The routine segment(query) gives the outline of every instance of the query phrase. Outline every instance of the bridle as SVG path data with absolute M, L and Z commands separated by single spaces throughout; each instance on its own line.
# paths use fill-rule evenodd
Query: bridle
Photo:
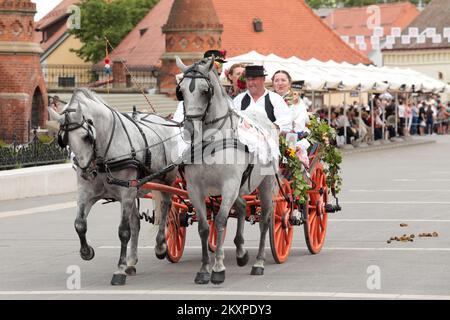
M 192 93 L 195 89 L 196 79 L 203 79 L 207 82 L 208 86 L 207 94 L 207 104 L 205 110 L 202 114 L 195 114 L 191 115 L 187 114 L 185 104 L 183 102 L 184 120 L 191 121 L 201 119 L 199 120 L 204 121 L 207 115 L 211 105 L 212 98 L 214 94 L 214 87 L 211 82 L 211 80 L 208 75 L 198 70 L 198 63 L 196 63 L 185 72 L 183 77 L 177 87 L 176 92 L 177 97 L 179 101 L 184 101 L 184 98 L 180 86 L 184 79 L 187 78 L 192 79 L 189 86 L 189 91 Z
M 233 117 L 233 113 L 229 108 L 226 114 L 222 116 L 209 121 L 205 121 L 208 115 L 211 105 L 214 94 L 214 87 L 208 74 L 206 74 L 198 70 L 198 66 L 204 61 L 201 61 L 196 63 L 184 72 L 184 76 L 180 82 L 177 86 L 176 90 L 176 94 L 179 101 L 184 101 L 183 93 L 180 86 L 184 79 L 187 78 L 192 79 L 189 85 L 189 91 L 192 93 L 195 89 L 196 79 L 203 79 L 207 82 L 208 86 L 208 90 L 206 91 L 207 99 L 208 97 L 206 108 L 202 114 L 195 114 L 191 115 L 186 113 L 186 106 L 184 102 L 183 104 L 184 118 L 183 123 L 190 122 L 197 120 L 202 121 L 205 126 L 211 125 L 223 120 L 221 124 L 217 130 L 221 130 L 224 126 L 228 117 L 233 122 L 232 115 Z M 191 144 L 194 142 L 191 140 Z
M 81 167 L 75 158 L 75 163 L 79 168 L 85 172 L 91 165 L 97 157 L 96 136 L 96 132 L 95 127 L 91 119 L 86 119 L 83 114 L 81 123 L 75 122 L 70 122 L 69 113 L 73 113 L 77 110 L 68 108 L 61 113 L 65 116 L 64 123 L 60 127 L 58 134 L 58 142 L 59 146 L 63 149 L 67 147 L 68 143 L 68 133 L 81 128 L 87 131 L 88 136 L 87 137 L 88 142 L 90 143 L 93 151 L 87 165 L 85 167 Z

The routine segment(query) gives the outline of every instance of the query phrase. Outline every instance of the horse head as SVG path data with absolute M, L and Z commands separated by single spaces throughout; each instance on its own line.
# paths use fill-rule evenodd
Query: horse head
M 88 169 L 96 158 L 96 131 L 92 117 L 87 106 L 78 96 L 76 91 L 69 103 L 60 114 L 55 111 L 51 108 L 48 108 L 51 120 L 57 121 L 60 125 L 60 129 L 58 133 L 58 142 L 61 148 L 65 148 L 67 144 L 75 155 L 77 164 L 84 172 Z
M 208 113 L 214 94 L 214 86 L 212 82 L 214 58 L 203 59 L 189 67 L 185 66 L 181 60 L 177 57 L 176 60 L 177 65 L 183 72 L 183 78 L 178 85 L 176 91 L 178 99 L 183 101 L 185 120 L 184 131 L 185 139 L 193 141 L 198 138 L 201 139 L 202 137 L 201 131 L 202 123 L 205 119 Z

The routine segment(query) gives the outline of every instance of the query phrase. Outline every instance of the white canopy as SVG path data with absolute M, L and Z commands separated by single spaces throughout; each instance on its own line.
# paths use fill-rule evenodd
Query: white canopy
M 450 86 L 445 83 L 413 70 L 400 68 L 367 66 L 362 64 L 354 65 L 345 62 L 339 63 L 332 60 L 324 62 L 315 59 L 311 59 L 307 61 L 294 57 L 288 59 L 282 58 L 274 54 L 265 56 L 255 51 L 249 53 L 227 59 L 228 61 L 224 66 L 224 70 L 229 68 L 236 63 L 242 63 L 263 65 L 268 73 L 268 82 L 277 70 L 285 70 L 289 72 L 294 81 L 302 81 L 305 89 L 312 91 L 321 91 L 331 89 L 346 91 L 354 90 L 383 92 L 387 90 L 396 91 L 412 92 L 413 90 L 434 93 L 450 92 Z

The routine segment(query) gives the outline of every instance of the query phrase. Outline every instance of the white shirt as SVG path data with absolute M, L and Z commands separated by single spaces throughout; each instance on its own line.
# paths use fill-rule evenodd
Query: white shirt
M 264 94 L 255 102 L 253 98 L 248 91 L 248 90 L 242 93 L 235 97 L 233 101 L 234 105 L 237 110 L 241 110 L 241 104 L 244 97 L 248 94 L 250 97 L 250 104 L 246 110 L 260 112 L 267 116 L 265 109 L 265 98 L 268 93 L 271 102 L 274 108 L 274 115 L 276 119 L 275 124 L 279 127 L 281 131 L 288 132 L 292 131 L 292 114 L 290 109 L 285 102 L 281 96 L 276 93 L 270 91 L 266 89 Z
M 307 111 L 307 107 L 305 103 L 302 99 L 299 99 L 299 102 L 290 106 L 289 108 L 291 109 L 292 114 L 293 130 L 296 132 L 300 132 L 305 131 L 309 132 L 309 130 L 306 126 L 309 122 L 310 121 L 309 116 Z
M 184 119 L 184 112 L 183 101 L 180 101 L 178 105 L 177 106 L 176 112 L 174 114 L 172 120 L 178 122 L 182 122 Z
M 403 105 L 398 105 L 398 117 L 401 118 L 405 118 L 405 106 Z

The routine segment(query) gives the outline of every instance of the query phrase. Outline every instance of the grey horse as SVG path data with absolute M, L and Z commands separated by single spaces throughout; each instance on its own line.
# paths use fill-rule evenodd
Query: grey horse
M 220 83 L 218 75 L 213 66 L 214 59 L 205 59 L 189 67 L 185 66 L 181 60 L 177 58 L 177 66 L 183 71 L 184 76 L 177 89 L 177 96 L 184 101 L 185 118 L 184 125 L 184 138 L 191 141 L 191 149 L 184 158 L 195 158 L 196 150 L 201 150 L 200 161 L 194 161 L 185 165 L 185 173 L 188 195 L 196 210 L 198 222 L 198 229 L 202 246 L 202 265 L 194 280 L 198 284 L 206 284 L 210 281 L 214 284 L 224 283 L 225 277 L 224 252 L 222 245 L 229 212 L 233 205 L 238 214 L 238 223 L 237 232 L 234 239 L 238 266 L 244 266 L 248 261 L 248 253 L 244 246 L 244 240 L 243 236 L 246 212 L 246 205 L 241 196 L 252 193 L 258 187 L 261 202 L 260 237 L 259 249 L 255 263 L 252 268 L 251 275 L 260 275 L 264 274 L 265 248 L 265 241 L 270 220 L 274 209 L 273 198 L 276 191 L 277 193 L 275 175 L 278 170 L 278 162 L 274 160 L 264 164 L 242 147 L 232 147 L 214 148 L 214 155 L 203 151 L 213 145 L 220 146 L 230 145 L 230 139 L 223 139 L 229 134 L 233 135 L 237 129 L 237 125 L 241 117 L 230 105 L 231 101 Z M 215 252 L 215 262 L 211 269 L 207 246 L 209 231 L 205 201 L 205 197 L 221 195 L 220 209 L 215 218 L 215 223 L 217 231 L 217 248 Z M 263 113 L 243 113 L 271 133 L 271 138 L 278 142 L 278 135 L 275 127 Z M 250 165 L 254 166 L 248 177 L 243 178 Z M 227 159 L 221 163 L 217 159 Z
M 128 116 L 118 113 L 88 89 L 80 88 L 75 91 L 70 101 L 60 114 L 49 108 L 51 119 L 60 122 L 60 144 L 70 146 L 70 150 L 75 154 L 75 162 L 77 166 L 78 206 L 75 227 L 81 243 L 80 255 L 83 260 L 91 260 L 94 256 L 94 250 L 87 242 L 86 236 L 88 215 L 93 205 L 102 198 L 121 202 L 121 220 L 118 230 L 121 246 L 118 268 L 114 273 L 111 281 L 111 285 L 125 285 L 127 275 L 135 275 L 138 258 L 137 251 L 140 226 L 140 220 L 136 200 L 144 194 L 141 189 L 110 184 L 111 178 L 121 182 L 135 181 L 143 170 L 148 174 L 160 171 L 174 160 L 172 153 L 177 147 L 175 136 L 178 132 L 173 128 L 153 124 L 143 123 L 138 127 Z M 168 251 L 165 241 L 165 225 L 166 217 L 171 205 L 171 196 L 164 193 L 152 192 L 156 203 L 156 218 L 159 228 L 156 239 L 155 252 L 158 258 L 163 259 Z M 174 168 L 159 178 L 158 182 L 171 185 L 177 176 Z M 152 122 L 164 123 L 163 119 L 155 116 Z M 127 258 L 127 245 L 131 238 L 131 251 Z

